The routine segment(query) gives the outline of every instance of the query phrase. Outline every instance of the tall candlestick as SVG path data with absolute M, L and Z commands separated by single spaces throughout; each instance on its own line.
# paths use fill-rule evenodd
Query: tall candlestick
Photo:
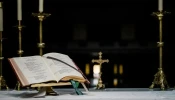
M 3 12 L 2 3 L 0 1 L 0 31 L 3 31 Z
M 168 89 L 169 87 L 168 82 L 167 82 L 165 74 L 163 70 L 163 50 L 164 42 L 162 41 L 163 39 L 163 29 L 162 31 L 163 25 L 163 18 L 164 14 L 168 14 L 169 12 L 164 11 L 164 12 L 160 10 L 161 11 L 155 12 L 153 12 L 153 15 L 156 15 L 158 17 L 159 23 L 159 42 L 156 43 L 158 43 L 159 51 L 159 65 L 158 72 L 154 75 L 154 79 L 150 87 L 150 89 L 152 89 L 156 86 L 154 85 L 159 85 L 161 90 Z
M 161 11 L 163 10 L 163 0 L 158 0 L 158 10 Z
M 42 13 L 43 11 L 43 7 L 44 1 L 43 0 L 39 0 L 39 12 Z
M 22 20 L 22 1 L 21 0 L 17 0 L 17 14 L 18 12 L 17 16 L 17 20 Z
M 9 89 L 3 76 L 3 72 L 2 74 L 3 70 L 2 72 L 3 67 L 2 69 L 3 65 L 2 67 L 3 63 L 2 65 L 4 57 L 3 57 L 2 53 L 3 53 L 2 49 L 3 51 L 2 46 L 3 48 L 2 43 L 3 39 L 2 35 L 3 27 L 3 9 L 2 2 L 0 2 L 0 90 L 4 88 L 2 87 L 6 87 L 7 91 Z

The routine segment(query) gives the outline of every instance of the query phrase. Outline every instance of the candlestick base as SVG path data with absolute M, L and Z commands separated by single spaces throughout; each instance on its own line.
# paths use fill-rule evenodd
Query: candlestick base
M 9 88 L 6 83 L 5 78 L 4 80 L 3 76 L 0 76 L 0 90 L 3 90 L 1 89 L 6 88 L 8 91 Z
M 15 87 L 15 90 L 20 91 L 21 87 L 20 82 L 18 80 Z M 27 87 L 27 90 L 29 90 L 29 87 Z
M 103 84 L 102 83 L 101 77 L 98 81 L 98 83 L 96 87 L 97 90 L 101 89 L 105 89 L 105 85 Z
M 159 85 L 161 90 L 163 90 L 169 88 L 167 81 L 165 77 L 165 75 L 162 69 L 163 68 L 159 68 L 157 73 L 154 75 L 154 79 L 150 87 L 148 88 L 153 89 L 155 85 Z

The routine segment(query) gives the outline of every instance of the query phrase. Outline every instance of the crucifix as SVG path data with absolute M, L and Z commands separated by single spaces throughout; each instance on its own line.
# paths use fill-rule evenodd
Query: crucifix
M 98 83 L 96 89 L 104 89 L 105 87 L 105 86 L 102 82 L 101 76 L 102 74 L 101 70 L 102 64 L 106 62 L 107 63 L 110 61 L 107 59 L 103 60 L 102 57 L 102 52 L 97 53 L 99 54 L 99 59 L 92 59 L 92 63 L 98 63 L 100 66 L 100 71 L 99 76 L 100 76 L 98 80 Z

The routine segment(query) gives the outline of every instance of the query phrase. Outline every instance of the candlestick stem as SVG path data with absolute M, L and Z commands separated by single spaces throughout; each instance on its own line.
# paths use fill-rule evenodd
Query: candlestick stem
M 18 53 L 19 57 L 22 57 L 22 55 L 24 51 L 22 49 L 22 28 L 25 26 L 22 26 L 21 20 L 18 20 L 18 26 L 17 24 L 18 32 L 18 38 L 19 48 Z M 15 89 L 19 91 L 21 87 L 20 82 L 18 80 L 15 87 Z
M 3 75 L 2 66 L 3 68 L 2 64 L 4 57 L 2 55 L 3 48 L 2 43 L 3 40 L 2 35 L 2 31 L 0 31 L 0 90 L 4 87 L 8 90 L 9 89 L 3 76 Z
M 19 50 L 18 51 L 19 57 L 21 57 L 23 53 L 22 46 L 22 33 L 21 35 L 22 31 L 22 27 L 23 27 L 21 24 L 21 20 L 19 20 L 18 23 L 19 36 Z
M 0 32 L 0 43 L 1 41 L 0 46 L 0 62 L 1 60 L 0 67 L 1 65 L 0 70 L 0 75 L 1 77 L 3 73 L 2 72 L 2 60 L 4 59 L 2 55 L 2 32 Z
M 52 14 L 42 13 L 32 13 L 32 15 L 38 17 L 39 21 L 39 41 L 38 45 L 40 57 L 41 56 L 43 55 L 43 48 L 45 47 L 45 43 L 43 43 L 43 30 L 42 32 L 43 28 L 42 30 L 43 25 L 42 27 L 43 21 L 46 17 L 47 17 L 51 15 Z
M 43 49 L 45 45 L 43 42 L 43 36 L 42 25 L 43 17 L 45 16 L 39 16 L 39 22 L 40 20 L 39 24 L 40 22 L 39 29 L 39 33 L 40 43 L 38 43 L 38 47 L 40 50 L 40 54 L 42 57 L 43 53 Z
M 159 51 L 159 65 L 158 72 L 154 75 L 154 79 L 150 87 L 148 88 L 153 89 L 155 85 L 159 85 L 161 90 L 164 90 L 165 88 L 169 88 L 167 81 L 165 77 L 165 75 L 163 71 L 163 67 L 162 69 L 163 65 L 163 45 L 164 43 L 162 41 L 163 36 L 162 38 L 163 31 L 162 30 L 162 26 L 163 22 L 162 24 L 163 15 L 166 13 L 167 13 L 169 12 L 164 12 L 160 11 L 158 12 L 154 12 L 153 15 L 156 15 L 158 17 L 159 23 L 159 42 L 156 43 L 158 43 Z

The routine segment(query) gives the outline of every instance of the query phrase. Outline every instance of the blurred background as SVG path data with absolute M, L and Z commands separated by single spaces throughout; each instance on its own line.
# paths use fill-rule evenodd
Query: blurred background
M 85 74 L 91 82 L 91 88 L 98 83 L 93 73 L 98 73 L 98 66 L 90 61 L 93 59 L 98 59 L 98 52 L 102 52 L 103 59 L 109 59 L 109 63 L 102 64 L 102 79 L 106 86 L 106 88 L 148 88 L 151 84 L 154 78 L 154 74 L 158 71 L 159 63 L 159 50 L 157 47 L 157 43 L 159 40 L 159 22 L 157 18 L 151 15 L 153 12 L 158 11 L 158 0 L 44 0 L 44 12 L 52 15 L 43 21 L 43 40 L 46 45 L 44 49 L 44 53 L 54 52 L 63 53 L 69 55 Z M 16 77 L 7 59 L 13 57 L 17 57 L 18 45 L 18 29 L 14 26 L 18 24 L 17 17 L 17 4 L 16 0 L 0 0 L 3 2 L 4 26 L 3 37 L 6 38 L 3 42 L 3 55 L 5 58 L 3 61 L 3 75 L 9 87 L 12 88 L 16 85 Z M 22 48 L 24 52 L 23 56 L 39 55 L 39 50 L 36 45 L 39 41 L 39 22 L 37 18 L 32 16 L 32 13 L 38 13 L 38 0 L 23 0 L 22 17 L 22 23 L 25 27 L 22 32 Z M 164 43 L 163 54 L 163 66 L 166 77 L 170 87 L 174 87 L 175 83 L 174 75 L 174 49 L 174 26 L 175 10 L 173 6 L 172 0 L 164 0 L 164 5 L 163 9 L 172 13 L 163 17 L 163 39 Z

